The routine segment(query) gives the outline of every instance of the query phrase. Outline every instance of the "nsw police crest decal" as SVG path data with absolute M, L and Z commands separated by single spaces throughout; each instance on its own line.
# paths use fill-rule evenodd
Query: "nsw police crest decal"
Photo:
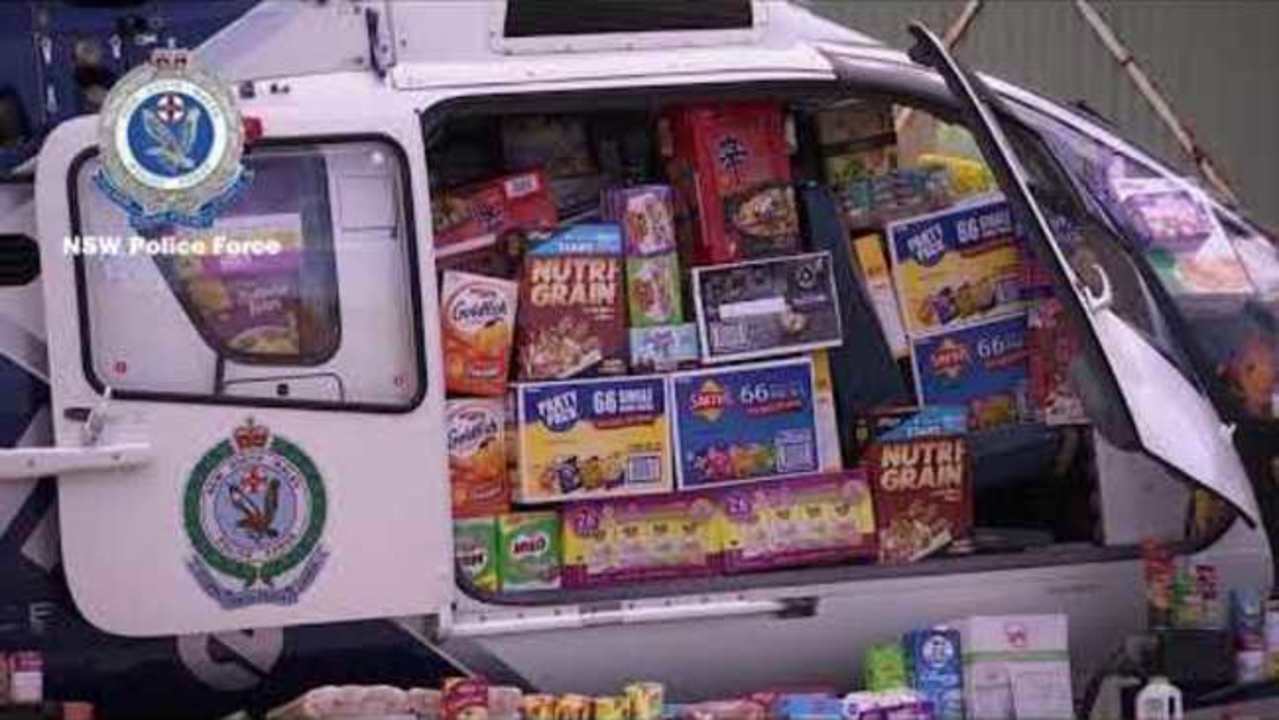
M 313 461 L 301 448 L 250 419 L 200 458 L 186 481 L 183 506 L 184 527 L 194 550 L 186 565 L 204 591 L 226 610 L 257 604 L 292 605 L 311 586 L 329 555 L 321 543 L 327 512 L 327 501 L 322 478 Z
M 233 95 L 221 81 L 195 67 L 185 50 L 156 50 L 150 62 L 133 69 L 113 86 L 103 104 L 98 125 L 102 166 L 92 180 L 110 199 L 127 211 L 131 226 L 142 233 L 168 224 L 207 229 L 221 209 L 237 197 L 252 177 L 242 166 L 244 135 L 242 120 Z

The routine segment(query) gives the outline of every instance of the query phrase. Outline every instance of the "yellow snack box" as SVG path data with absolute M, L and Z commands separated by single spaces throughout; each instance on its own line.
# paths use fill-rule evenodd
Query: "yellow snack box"
M 649 376 L 522 384 L 517 387 L 517 438 L 519 457 L 515 497 L 523 504 L 670 492 L 673 486 L 673 478 L 667 386 L 662 376 Z
M 1023 310 L 1021 239 L 1015 228 L 1010 209 L 1000 195 L 991 199 L 890 223 L 886 230 L 893 259 L 893 267 L 902 315 L 909 335 L 913 337 L 972 322 L 1000 317 Z

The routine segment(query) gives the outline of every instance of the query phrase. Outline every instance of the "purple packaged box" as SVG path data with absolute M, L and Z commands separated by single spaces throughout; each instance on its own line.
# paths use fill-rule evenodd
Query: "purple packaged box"
M 675 252 L 676 247 L 672 189 L 666 185 L 644 185 L 607 190 L 604 194 L 601 211 L 604 220 L 616 222 L 622 226 L 627 257 L 649 256 Z

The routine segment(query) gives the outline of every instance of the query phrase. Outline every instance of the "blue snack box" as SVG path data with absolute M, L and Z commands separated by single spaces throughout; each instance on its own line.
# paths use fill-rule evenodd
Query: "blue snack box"
M 968 408 L 968 427 L 974 431 L 1017 421 L 1026 416 L 1026 396 L 1029 379 L 1026 314 L 1012 316 L 912 340 L 912 356 L 920 405 L 959 405 Z
M 932 703 L 935 719 L 940 720 L 965 720 L 964 688 L 959 630 L 951 628 L 937 627 L 910 631 L 903 638 L 903 647 L 912 687 Z
M 805 358 L 675 374 L 671 379 L 675 424 L 676 465 L 678 485 L 681 489 L 704 488 L 781 476 L 819 472 L 819 452 L 814 405 L 814 378 L 811 358 Z

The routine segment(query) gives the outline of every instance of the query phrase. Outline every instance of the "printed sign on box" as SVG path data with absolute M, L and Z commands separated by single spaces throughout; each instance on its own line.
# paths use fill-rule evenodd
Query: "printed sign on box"
M 889 224 L 887 228 L 901 310 L 909 334 L 914 336 L 961 324 L 1008 314 L 1022 308 L 1020 239 L 1015 230 L 1008 204 L 1000 198 L 917 217 Z
M 678 374 L 672 377 L 678 481 L 681 488 L 699 488 L 779 476 L 818 472 L 820 453 L 814 406 L 814 376 L 811 358 Z
M 703 360 L 708 363 L 791 354 L 799 351 L 839 346 L 842 342 L 842 328 L 830 252 L 824 252 L 693 269 L 694 300 L 701 339 Z
M 912 341 L 912 354 L 919 398 L 922 405 L 959 405 L 967 408 L 970 429 L 981 429 L 1022 419 L 1026 414 L 1026 397 L 1029 378 L 1027 344 L 1027 321 L 1024 313 L 1010 317 L 929 336 Z
M 517 387 L 519 462 L 519 480 L 514 491 L 519 502 L 530 503 L 663 492 L 672 490 L 670 432 L 666 383 L 663 377 L 629 377 L 614 379 L 523 384 Z

